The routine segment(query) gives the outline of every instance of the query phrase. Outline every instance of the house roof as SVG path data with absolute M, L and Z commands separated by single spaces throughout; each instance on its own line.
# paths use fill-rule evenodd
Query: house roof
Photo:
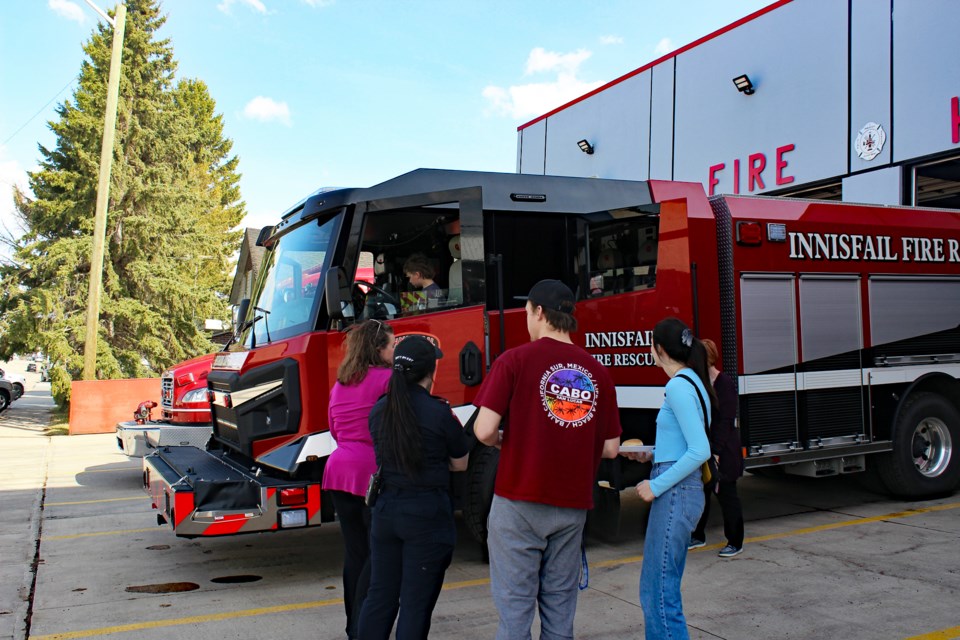
M 243 283 L 247 273 L 252 271 L 254 281 L 260 268 L 266 248 L 255 245 L 261 230 L 254 228 L 246 228 L 241 246 L 230 294 L 229 302 L 232 306 L 239 304 L 242 293 Z

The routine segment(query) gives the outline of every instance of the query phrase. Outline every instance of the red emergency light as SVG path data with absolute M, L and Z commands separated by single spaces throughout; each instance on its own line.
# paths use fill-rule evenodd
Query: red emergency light
M 279 489 L 278 502 L 279 506 L 289 506 L 303 504 L 307 502 L 307 489 L 304 485 L 300 487 L 288 488 Z
M 758 246 L 762 243 L 762 228 L 759 222 L 738 221 L 736 228 L 736 240 L 739 245 Z

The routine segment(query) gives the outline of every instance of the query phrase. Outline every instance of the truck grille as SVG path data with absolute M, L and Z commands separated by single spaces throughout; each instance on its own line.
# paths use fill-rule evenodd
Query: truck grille
M 172 376 L 164 375 L 161 380 L 161 408 L 169 410 L 173 408 L 173 401 L 174 381 Z

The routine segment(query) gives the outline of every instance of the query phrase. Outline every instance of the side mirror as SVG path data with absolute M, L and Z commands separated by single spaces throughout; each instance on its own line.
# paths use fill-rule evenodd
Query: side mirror
M 234 328 L 241 326 L 245 319 L 250 305 L 250 298 L 244 298 L 239 303 L 236 310 L 236 315 L 234 321 Z
M 343 269 L 339 267 L 333 267 L 326 274 L 324 281 L 324 293 L 328 315 L 333 320 L 341 320 L 355 317 L 350 295 L 350 285 Z
M 256 242 L 256 246 L 261 247 L 266 246 L 266 242 L 272 235 L 274 230 L 274 226 L 266 226 L 260 229 Z

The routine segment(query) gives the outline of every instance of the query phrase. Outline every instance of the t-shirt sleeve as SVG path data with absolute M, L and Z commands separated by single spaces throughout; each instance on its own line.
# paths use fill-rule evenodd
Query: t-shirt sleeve
M 505 416 L 508 410 L 516 378 L 511 356 L 509 352 L 500 356 L 494 363 L 489 374 L 484 381 L 474 403 L 477 407 L 485 407 L 495 412 L 501 416 Z

